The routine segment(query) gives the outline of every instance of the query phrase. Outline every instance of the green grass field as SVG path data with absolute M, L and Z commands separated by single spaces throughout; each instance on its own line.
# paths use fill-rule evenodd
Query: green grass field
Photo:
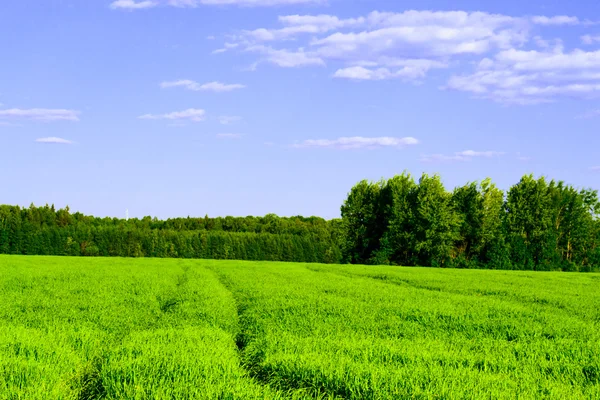
M 540 399 L 600 398 L 600 274 L 583 274 L 464 270 L 162 259 L 73 258 L 0 256 L 0 399 L 401 399 L 405 398 Z

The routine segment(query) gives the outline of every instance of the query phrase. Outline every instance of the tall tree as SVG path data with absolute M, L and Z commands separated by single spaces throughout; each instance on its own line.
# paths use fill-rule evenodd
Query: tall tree
M 483 199 L 482 219 L 481 220 L 481 240 L 479 250 L 479 261 L 484 268 L 497 269 L 508 269 L 512 268 L 509 247 L 506 241 L 506 236 L 504 220 L 505 216 L 505 201 L 503 191 L 496 187 L 488 177 L 479 184 L 479 189 Z
M 474 182 L 455 189 L 452 195 L 452 203 L 460 218 L 459 227 L 459 237 L 456 243 L 455 256 L 454 262 L 456 266 L 465 267 L 477 267 L 482 250 L 483 242 L 484 197 L 477 184 Z
M 345 240 L 343 242 L 343 251 L 344 257 L 348 262 L 365 264 L 369 262 L 379 247 L 379 243 L 385 229 L 385 219 L 382 208 L 381 199 L 381 193 L 384 185 L 384 181 L 374 183 L 363 180 L 353 187 L 341 208 L 342 220 L 342 229 Z
M 452 196 L 445 189 L 438 175 L 430 176 L 424 173 L 420 178 L 415 197 L 416 204 L 413 210 L 412 226 L 414 226 L 415 238 L 414 248 L 420 265 L 445 267 L 450 266 L 454 255 L 454 244 L 459 238 L 460 217 L 452 205 Z
M 414 252 L 415 240 L 415 234 L 413 214 L 416 203 L 417 185 L 410 173 L 404 173 L 389 179 L 382 188 L 380 204 L 382 213 L 385 220 L 383 228 L 384 232 L 380 241 L 380 245 L 372 260 L 376 264 L 414 265 L 418 261 Z
M 511 248 L 511 257 L 517 269 L 529 269 L 546 270 L 551 269 L 559 261 L 555 250 L 556 232 L 554 228 L 555 218 L 553 203 L 548 184 L 545 178 L 534 179 L 532 175 L 527 175 L 521 178 L 520 182 L 510 188 L 507 196 L 506 209 L 506 226 L 508 231 Z

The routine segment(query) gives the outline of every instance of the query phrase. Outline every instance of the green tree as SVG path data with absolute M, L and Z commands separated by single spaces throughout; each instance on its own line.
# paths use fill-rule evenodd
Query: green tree
M 552 198 L 550 194 L 549 185 L 544 177 L 535 180 L 532 175 L 526 175 L 515 185 L 511 187 L 507 195 L 506 210 L 506 226 L 511 247 L 511 258 L 518 269 L 528 269 L 545 270 L 552 269 L 554 264 L 560 261 L 555 250 L 556 236 L 556 230 L 554 229 L 555 215 Z
M 478 257 L 482 267 L 492 269 L 512 269 L 512 264 L 510 258 L 510 251 L 506 240 L 505 219 L 505 201 L 503 191 L 496 187 L 488 177 L 479 184 L 479 190 L 483 199 L 482 206 L 483 204 L 480 235 L 481 233 L 481 238 Z
M 412 225 L 414 226 L 415 238 L 414 248 L 420 265 L 445 267 L 450 266 L 454 255 L 454 245 L 460 237 L 459 231 L 461 222 L 460 217 L 452 205 L 452 195 L 446 191 L 438 175 L 430 176 L 424 173 L 419 181 L 416 193 Z
M 384 182 L 373 183 L 363 180 L 353 187 L 341 208 L 342 220 L 342 228 L 344 240 L 342 247 L 345 260 L 352 263 L 359 263 L 363 264 L 368 262 L 379 248 L 380 240 L 383 235 L 384 229 L 385 219 L 381 205 L 381 193 Z
M 454 262 L 456 266 L 465 267 L 477 267 L 482 251 L 483 243 L 484 195 L 479 189 L 477 183 L 469 183 L 469 184 L 456 188 L 452 195 L 452 203 L 454 208 L 460 217 L 459 228 L 459 237 L 456 243 L 455 256 Z
M 415 238 L 414 215 L 416 203 L 417 185 L 409 173 L 405 172 L 388 180 L 381 190 L 380 205 L 384 220 L 382 228 L 384 232 L 380 241 L 380 245 L 373 258 L 373 263 L 379 264 L 414 265 L 417 261 L 415 251 Z

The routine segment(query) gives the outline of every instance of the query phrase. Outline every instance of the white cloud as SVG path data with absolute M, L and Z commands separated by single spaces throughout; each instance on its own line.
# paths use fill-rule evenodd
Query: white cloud
M 532 50 L 528 51 L 512 49 L 500 52 L 495 58 L 500 62 L 510 64 L 515 70 L 532 71 L 557 70 L 573 69 L 571 70 L 584 69 L 596 69 L 600 68 L 600 50 L 588 52 L 578 49 L 576 49 L 569 53 L 565 53 L 562 48 L 559 48 L 551 52 L 543 52 Z
M 355 59 L 362 58 L 366 55 L 375 56 L 395 54 L 399 53 L 405 56 L 431 57 L 470 53 L 479 54 L 490 51 L 490 42 L 485 39 L 472 39 L 464 37 L 460 38 L 460 30 L 441 27 L 420 28 L 416 27 L 391 27 L 370 31 L 365 31 L 358 33 L 335 33 L 325 38 L 313 41 L 312 44 L 318 48 L 317 53 L 325 58 L 344 59 Z
M 224 125 L 229 125 L 242 120 L 242 117 L 238 116 L 219 116 L 218 118 L 220 123 Z
M 471 13 L 459 11 L 448 12 L 418 11 L 411 10 L 401 13 L 393 13 L 371 12 L 366 19 L 368 28 L 358 32 L 337 32 L 312 42 L 313 46 L 318 47 L 318 53 L 324 57 L 343 59 L 350 59 L 385 56 L 410 58 L 439 57 L 466 54 L 481 54 L 495 48 L 506 48 L 523 43 L 527 35 L 527 25 L 519 19 L 506 16 L 477 12 Z
M 283 49 L 279 50 L 271 47 L 260 45 L 246 47 L 246 51 L 261 53 L 264 57 L 263 60 L 281 67 L 290 68 L 308 66 L 325 66 L 325 61 L 312 52 L 306 52 L 302 49 L 291 51 Z
M 226 42 L 223 48 L 217 49 L 212 52 L 212 54 L 218 54 L 226 52 L 229 50 L 237 48 L 239 45 L 239 43 L 230 43 Z
M 77 111 L 65 109 L 20 109 L 14 108 L 12 109 L 8 109 L 0 110 L 0 118 L 5 118 L 26 119 L 49 122 L 52 121 L 79 121 L 79 112 Z
M 286 26 L 279 29 L 269 29 L 261 28 L 250 31 L 243 31 L 247 39 L 259 41 L 268 41 L 285 40 L 301 34 L 312 34 L 325 33 L 337 29 L 345 27 L 354 27 L 363 25 L 366 19 L 362 17 L 355 19 L 339 19 L 338 17 L 329 15 L 290 15 L 286 16 L 279 16 L 279 22 Z
M 600 166 L 594 166 L 590 168 L 590 170 L 595 171 L 596 171 L 600 172 Z
M 245 88 L 246 86 L 242 84 L 225 84 L 215 81 L 204 84 L 199 87 L 199 90 L 218 92 L 227 92 L 239 89 Z
M 531 24 L 528 19 L 480 12 L 447 11 L 419 11 L 411 10 L 399 13 L 374 11 L 365 16 L 344 19 L 333 15 L 287 15 L 278 17 L 278 21 L 283 27 L 273 29 L 260 28 L 244 32 L 235 38 L 241 49 L 265 54 L 265 60 L 282 67 L 297 67 L 313 65 L 325 65 L 328 60 L 346 63 L 333 74 L 337 78 L 376 80 L 400 78 L 407 80 L 421 79 L 433 68 L 446 68 L 453 57 L 475 56 L 499 49 L 507 49 L 521 45 L 527 41 Z M 296 43 L 303 38 L 308 39 L 307 44 L 294 48 L 275 49 L 265 46 L 264 42 Z M 403 60 L 404 65 L 390 65 L 386 60 Z M 422 65 L 409 65 L 406 60 L 414 60 Z M 429 62 L 429 67 L 422 62 Z
M 456 153 L 456 155 L 468 157 L 482 157 L 489 158 L 499 156 L 501 156 L 505 154 L 504 152 L 492 151 L 480 151 L 467 150 L 460 152 Z
M 326 31 L 338 28 L 360 26 L 365 23 L 365 18 L 361 17 L 357 18 L 341 19 L 336 16 L 322 14 L 318 15 L 295 15 L 279 16 L 278 20 L 283 24 L 289 26 L 315 26 L 320 28 L 319 31 Z
M 357 80 L 380 80 L 397 78 L 405 80 L 418 80 L 424 78 L 429 70 L 433 68 L 447 68 L 448 64 L 438 61 L 423 59 L 394 60 L 388 59 L 381 59 L 376 62 L 359 62 L 357 66 L 350 67 L 339 69 L 333 75 L 334 78 L 343 78 Z M 398 67 L 402 67 L 394 70 L 386 67 L 374 68 L 364 68 L 370 65 L 384 65 Z
M 464 150 L 466 151 L 457 152 L 452 155 L 436 154 L 424 155 L 419 159 L 423 162 L 442 162 L 465 161 L 470 161 L 474 158 L 490 158 L 497 157 L 501 156 L 505 154 L 504 152 L 494 151 L 484 151 Z
M 188 90 L 197 91 L 210 91 L 219 93 L 223 92 L 227 92 L 239 89 L 245 88 L 247 86 L 240 84 L 225 84 L 217 81 L 201 84 L 191 80 L 177 80 L 179 81 L 164 82 L 159 85 L 163 88 L 182 87 Z
M 417 139 L 410 137 L 399 138 L 397 137 L 342 137 L 334 140 L 326 139 L 306 140 L 293 146 L 297 148 L 322 148 L 351 149 L 370 149 L 388 147 L 402 148 L 409 145 L 415 145 L 419 143 Z
M 341 79 L 378 81 L 392 79 L 419 82 L 438 69 L 470 65 L 477 65 L 474 71 L 462 71 L 454 74 L 444 88 L 469 92 L 476 96 L 510 104 L 534 104 L 550 102 L 564 96 L 590 98 L 600 94 L 600 51 L 566 50 L 562 39 L 549 39 L 535 34 L 542 30 L 541 26 L 562 26 L 589 25 L 594 23 L 574 16 L 557 15 L 516 17 L 484 12 L 410 10 L 402 12 L 384 12 L 374 11 L 366 15 L 343 18 L 333 15 L 279 15 L 276 27 L 259 27 L 229 37 L 243 51 L 258 53 L 263 57 L 252 65 L 251 70 L 264 61 L 283 67 L 325 66 L 337 64 L 330 76 Z M 582 37 L 584 43 L 593 44 L 596 36 L 587 35 Z
M 491 14 L 484 12 L 444 11 L 418 10 L 408 10 L 401 13 L 393 12 L 381 12 L 375 11 L 369 14 L 367 18 L 370 25 L 386 27 L 393 26 L 429 26 L 436 25 L 452 27 L 483 26 L 487 25 L 491 28 L 507 24 L 511 24 L 520 19 L 518 18 L 497 14 Z
M 202 122 L 205 118 L 205 110 L 201 109 L 195 109 L 191 108 L 186 110 L 164 114 L 146 114 L 137 118 L 142 119 L 151 119 L 156 120 L 160 119 L 175 120 L 188 120 L 194 122 Z
M 224 139 L 238 139 L 242 137 L 242 135 L 241 134 L 227 133 L 222 133 L 215 135 L 219 138 Z
M 155 1 L 151 1 L 147 0 L 145 1 L 125 0 L 118 0 L 111 3 L 110 6 L 111 9 L 125 9 L 129 10 L 144 9 L 151 8 L 155 7 L 159 5 L 159 3 Z
M 35 141 L 39 143 L 58 144 L 65 144 L 69 145 L 74 143 L 72 141 L 61 138 L 55 137 L 48 137 L 44 138 L 39 138 L 35 140 Z
M 445 88 L 469 92 L 477 97 L 491 99 L 502 103 L 523 104 L 535 104 L 555 101 L 557 97 L 566 96 L 584 98 L 592 98 L 600 96 L 600 51 L 592 51 L 588 52 L 578 49 L 568 52 L 564 51 L 563 47 L 560 43 L 554 49 L 545 51 L 512 49 L 501 51 L 495 56 L 494 60 L 487 59 L 485 63 L 480 63 L 478 70 L 471 74 L 452 76 Z
M 388 68 L 368 69 L 361 66 L 354 66 L 356 67 L 351 67 L 340 69 L 335 72 L 333 76 L 335 78 L 341 78 L 359 80 L 379 80 L 388 79 L 395 76 Z
M 576 25 L 580 23 L 579 19 L 576 17 L 562 15 L 558 16 L 554 16 L 550 17 L 544 16 L 535 16 L 531 18 L 532 22 L 539 25 Z
M 304 26 L 295 26 L 278 29 L 269 29 L 261 28 L 250 31 L 245 31 L 244 34 L 248 39 L 261 42 L 283 40 L 301 33 L 311 34 L 320 33 L 319 27 L 307 25 Z
M 595 36 L 587 34 L 588 35 L 585 35 L 581 36 L 581 40 L 583 44 L 588 45 L 592 45 L 598 42 L 600 42 L 600 35 Z

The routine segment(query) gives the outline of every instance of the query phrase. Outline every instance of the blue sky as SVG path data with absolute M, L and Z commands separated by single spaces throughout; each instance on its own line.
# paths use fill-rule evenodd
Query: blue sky
M 159 217 L 279 214 L 336 217 L 347 192 L 360 179 L 376 180 L 406 171 L 418 176 L 423 172 L 440 173 L 448 188 L 489 176 L 504 190 L 528 172 L 563 180 L 576 186 L 600 189 L 600 134 L 600 10 L 594 2 L 536 1 L 477 2 L 473 1 L 446 1 L 310 0 L 24 0 L 0 4 L 0 34 L 3 38 L 0 89 L 0 203 L 25 205 L 51 203 L 98 216 L 150 215 Z

